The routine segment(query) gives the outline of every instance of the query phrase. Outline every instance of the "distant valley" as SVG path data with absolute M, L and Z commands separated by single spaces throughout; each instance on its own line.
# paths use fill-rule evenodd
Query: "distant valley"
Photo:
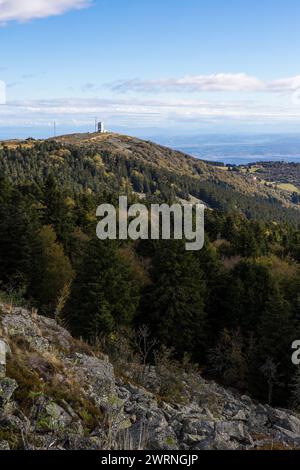
M 285 134 L 277 135 L 273 134 L 257 135 L 232 135 L 212 134 L 210 135 L 198 135 L 171 137 L 167 138 L 161 137 L 154 137 L 154 140 L 161 144 L 166 145 L 194 156 L 198 158 L 214 161 L 219 161 L 228 164 L 244 165 L 258 161 L 282 161 L 300 163 L 300 135 L 294 134 Z

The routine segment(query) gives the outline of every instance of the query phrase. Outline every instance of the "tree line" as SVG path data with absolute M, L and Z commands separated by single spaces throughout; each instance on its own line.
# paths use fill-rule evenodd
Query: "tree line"
M 300 337 L 299 325 L 300 289 L 300 231 L 294 224 L 248 219 L 238 211 L 206 210 L 206 241 L 203 249 L 198 252 L 185 251 L 185 241 L 99 241 L 96 237 L 96 207 L 103 202 L 117 203 L 118 193 L 105 187 L 97 192 L 85 190 L 74 192 L 68 185 L 61 186 L 54 175 L 49 174 L 44 180 L 17 184 L 6 178 L 0 178 L 0 279 L 2 292 L 15 297 L 21 296 L 30 304 L 38 307 L 42 314 L 51 316 L 67 325 L 75 335 L 92 342 L 101 336 L 121 335 L 122 328 L 137 329 L 146 324 L 159 347 L 168 347 L 177 361 L 187 355 L 201 368 L 205 375 L 260 399 L 280 406 L 294 403 L 300 393 L 300 377 L 291 361 L 291 343 Z

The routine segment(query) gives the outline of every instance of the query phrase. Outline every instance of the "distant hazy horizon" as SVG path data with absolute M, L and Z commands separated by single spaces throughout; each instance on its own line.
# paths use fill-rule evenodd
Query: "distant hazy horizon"
M 239 165 L 257 162 L 258 161 L 283 161 L 296 163 L 300 163 L 300 134 L 215 134 L 205 135 L 201 134 L 196 136 L 192 136 L 161 138 L 154 139 L 159 143 L 169 146 L 201 159 L 212 161 L 218 161 L 227 164 L 234 164 Z

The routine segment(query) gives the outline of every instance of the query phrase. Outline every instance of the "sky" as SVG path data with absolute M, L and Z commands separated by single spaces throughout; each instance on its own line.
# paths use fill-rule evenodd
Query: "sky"
M 57 121 L 57 132 L 93 130 L 95 117 L 103 121 L 108 129 L 135 134 L 159 133 L 187 135 L 191 133 L 238 132 L 260 133 L 297 132 L 300 128 L 300 65 L 299 61 L 300 39 L 300 0 L 44 0 L 0 0 L 0 138 L 53 133 L 53 121 Z

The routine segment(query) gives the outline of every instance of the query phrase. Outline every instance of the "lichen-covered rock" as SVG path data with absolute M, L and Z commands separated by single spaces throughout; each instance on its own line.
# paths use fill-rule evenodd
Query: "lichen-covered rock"
M 178 440 L 176 434 L 171 426 L 162 426 L 153 428 L 147 437 L 147 447 L 151 450 L 177 450 L 179 446 Z
M 184 403 L 166 403 L 157 397 L 161 378 L 153 366 L 144 369 L 144 387 L 131 383 L 134 374 L 126 371 L 127 380 L 116 377 L 112 364 L 104 357 L 93 355 L 91 348 L 81 343 L 81 352 L 76 350 L 77 343 L 68 332 L 52 319 L 42 317 L 23 309 L 2 309 L 1 321 L 6 338 L 12 347 L 12 355 L 23 347 L 24 358 L 20 357 L 20 363 L 14 364 L 15 357 L 10 358 L 14 367 L 7 367 L 12 376 L 0 379 L 0 429 L 3 433 L 0 449 L 9 449 L 7 434 L 11 445 L 15 442 L 27 449 L 82 449 L 99 450 L 103 449 L 200 450 L 256 449 L 277 447 L 287 449 L 300 447 L 300 415 L 287 410 L 274 409 L 269 406 L 255 403 L 248 397 L 226 389 L 197 375 L 193 376 L 193 389 L 183 376 Z M 18 393 L 14 393 L 19 385 Z
M 24 419 L 22 419 L 19 417 L 15 415 L 3 414 L 4 415 L 0 415 L 0 428 L 1 430 L 18 432 L 23 431 L 27 429 L 29 424 L 28 420 Z
M 79 383 L 84 384 L 86 393 L 100 406 L 106 404 L 110 397 L 115 396 L 115 381 L 114 370 L 112 364 L 96 357 L 93 357 L 82 354 L 76 353 L 70 364 L 71 369 L 73 370 L 78 379 Z
M 98 437 L 97 436 L 87 437 L 72 435 L 71 435 L 66 438 L 66 440 L 64 444 L 64 448 L 67 450 L 103 450 L 103 449 L 105 445 L 105 441 Z
M 15 390 L 17 389 L 18 385 L 16 381 L 7 377 L 0 379 L 0 408 L 7 404 L 8 402 L 11 398 Z
M 9 451 L 10 449 L 9 443 L 6 441 L 2 440 L 1 442 L 0 440 L 0 451 Z
M 53 402 L 49 402 L 45 407 L 45 413 L 47 417 L 51 420 L 51 423 L 53 427 L 53 429 L 61 429 L 65 428 L 71 424 L 72 422 L 72 417 L 60 406 L 57 403 Z
M 281 428 L 286 430 L 300 437 L 300 419 L 289 412 L 283 410 L 268 408 L 268 416 L 269 422 L 277 428 Z
M 41 316 L 37 316 L 36 321 L 39 329 L 42 333 L 47 336 L 48 341 L 52 347 L 60 348 L 65 351 L 68 351 L 72 342 L 72 337 L 70 333 L 65 329 L 59 325 L 55 320 L 50 318 Z
M 216 424 L 216 435 L 221 437 L 223 441 L 235 441 L 239 443 L 245 443 L 246 438 L 245 433 L 244 425 L 242 422 L 230 421 L 221 421 Z
M 32 318 L 30 314 L 27 310 L 19 308 L 14 308 L 12 312 L 5 316 L 2 321 L 3 328 L 7 335 L 12 338 L 17 337 L 23 337 L 29 344 L 32 348 L 39 352 L 44 352 L 49 350 L 50 344 L 47 338 L 43 337 L 42 333 L 36 321 Z

